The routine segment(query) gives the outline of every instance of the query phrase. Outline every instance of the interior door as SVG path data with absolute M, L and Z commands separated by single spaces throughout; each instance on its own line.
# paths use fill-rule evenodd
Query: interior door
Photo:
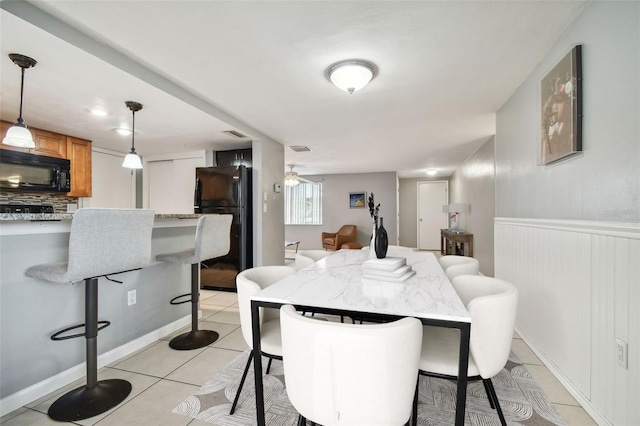
M 442 206 L 448 204 L 448 181 L 426 181 L 424 182 L 418 182 L 418 227 L 418 248 L 421 250 L 440 250 L 440 230 L 448 227 L 447 214 L 442 211 Z

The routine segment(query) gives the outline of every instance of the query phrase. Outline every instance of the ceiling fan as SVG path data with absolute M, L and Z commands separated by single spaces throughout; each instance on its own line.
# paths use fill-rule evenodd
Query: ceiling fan
M 302 182 L 303 183 L 315 183 L 311 181 L 301 177 L 295 172 L 293 172 L 293 170 L 294 165 L 290 164 L 286 166 L 290 167 L 290 171 L 286 172 L 285 173 L 284 182 L 286 186 L 295 186 Z

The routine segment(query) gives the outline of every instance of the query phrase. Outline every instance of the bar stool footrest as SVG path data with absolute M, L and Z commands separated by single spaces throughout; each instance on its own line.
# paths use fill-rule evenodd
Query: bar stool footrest
M 177 296 L 170 300 L 170 304 L 173 305 L 177 305 L 191 302 L 191 298 L 187 300 L 179 301 L 176 302 L 176 300 L 187 296 L 191 297 L 192 295 L 191 293 L 187 293 L 185 294 L 184 294 Z
M 87 334 L 85 333 L 80 333 L 72 335 L 67 336 L 59 337 L 58 336 L 69 331 L 79 328 L 85 327 L 86 324 L 81 324 L 66 328 L 55 333 L 50 337 L 51 340 L 58 341 L 70 339 L 72 338 L 83 337 Z M 98 325 L 97 332 L 109 326 L 111 321 L 98 321 Z
M 219 338 L 219 334 L 217 332 L 209 330 L 197 330 L 185 333 L 175 337 L 169 342 L 169 346 L 173 349 L 180 350 L 190 350 L 204 347 L 214 342 Z
M 96 386 L 90 389 L 84 386 L 75 389 L 65 394 L 56 400 L 47 411 L 50 418 L 57 421 L 68 422 L 78 421 L 96 416 L 105 412 L 116 406 L 126 399 L 131 392 L 132 386 L 128 381 L 120 379 L 111 379 L 107 380 L 98 381 Z

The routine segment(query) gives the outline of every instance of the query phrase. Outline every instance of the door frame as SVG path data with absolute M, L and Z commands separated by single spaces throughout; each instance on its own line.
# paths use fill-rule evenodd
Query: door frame
M 437 179 L 439 180 L 424 180 L 416 182 L 416 199 L 417 203 L 416 206 L 416 228 L 417 236 L 416 234 L 417 249 L 421 250 L 420 236 L 421 232 L 420 225 L 420 186 L 421 184 L 444 183 L 447 196 L 446 204 L 449 204 L 450 199 L 449 184 L 448 180 Z

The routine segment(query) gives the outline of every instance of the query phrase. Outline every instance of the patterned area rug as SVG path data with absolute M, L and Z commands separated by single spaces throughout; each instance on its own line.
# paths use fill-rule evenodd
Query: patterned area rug
M 191 396 L 176 407 L 173 412 L 205 421 L 220 426 L 243 426 L 255 424 L 255 405 L 253 371 L 252 367 L 247 377 L 234 416 L 228 415 L 249 353 L 247 350 Z M 526 369 L 512 353 L 506 367 L 492 380 L 508 425 L 542 426 L 555 425 L 567 426 Z M 449 426 L 454 423 L 456 382 L 447 380 L 421 376 L 419 391 L 418 425 Z M 296 426 L 298 413 L 290 403 L 285 390 L 282 362 L 274 360 L 269 375 L 264 376 L 264 394 L 266 413 L 266 425 L 271 426 Z M 482 381 L 475 381 L 468 384 L 465 425 L 484 426 L 500 425 L 499 419 L 495 411 L 490 408 Z M 266 368 L 267 362 L 265 358 L 262 365 Z

